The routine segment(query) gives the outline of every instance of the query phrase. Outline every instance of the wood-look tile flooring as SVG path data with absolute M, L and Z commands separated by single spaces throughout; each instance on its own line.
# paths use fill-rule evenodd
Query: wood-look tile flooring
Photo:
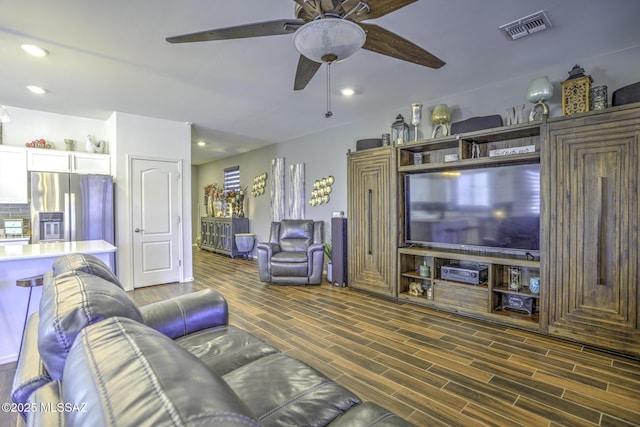
M 230 307 L 230 323 L 247 330 L 290 355 L 306 362 L 366 400 L 371 400 L 397 413 L 418 426 L 470 426 L 481 425 L 504 426 L 640 426 L 640 361 L 626 358 L 513 328 L 482 322 L 405 303 L 401 303 L 325 283 L 319 286 L 277 286 L 259 283 L 256 261 L 236 259 L 194 250 L 194 282 L 147 287 L 130 293 L 139 305 L 209 287 L 219 290 L 226 298 Z M 2 401 L 7 402 L 9 393 L 0 377 Z

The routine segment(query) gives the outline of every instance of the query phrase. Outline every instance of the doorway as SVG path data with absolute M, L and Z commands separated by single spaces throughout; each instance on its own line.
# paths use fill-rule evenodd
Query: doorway
M 132 214 L 131 241 L 133 245 L 133 282 L 135 288 L 180 281 L 182 268 L 181 257 L 182 252 L 181 207 L 181 160 L 163 160 L 131 158 L 131 206 Z

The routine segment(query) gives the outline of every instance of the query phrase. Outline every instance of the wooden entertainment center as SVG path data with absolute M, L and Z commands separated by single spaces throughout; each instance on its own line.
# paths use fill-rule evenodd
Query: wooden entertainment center
M 348 153 L 349 285 L 355 289 L 372 292 L 402 301 L 509 325 L 630 355 L 640 357 L 640 307 L 638 226 L 640 221 L 638 186 L 640 182 L 640 104 L 632 104 L 597 111 L 407 143 L 401 145 Z M 468 250 L 410 245 L 404 239 L 404 175 L 433 171 L 441 172 L 512 164 L 540 162 L 540 249 L 534 257 L 524 251 Z M 482 279 L 469 280 L 461 276 L 477 269 L 482 270 Z M 490 157 L 489 151 L 505 149 L 516 154 Z M 516 274 L 521 287 L 511 285 L 510 274 Z M 539 284 L 539 291 L 529 289 L 529 283 Z

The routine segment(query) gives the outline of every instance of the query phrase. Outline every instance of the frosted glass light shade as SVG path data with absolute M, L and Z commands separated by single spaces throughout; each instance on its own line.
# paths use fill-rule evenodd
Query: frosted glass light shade
M 543 77 L 538 77 L 532 80 L 527 93 L 528 97 L 528 101 L 532 103 L 536 103 L 540 101 L 548 100 L 552 98 L 554 93 L 553 86 L 551 82 L 547 76 L 541 76 Z
M 309 59 L 318 63 L 340 61 L 352 55 L 362 47 L 366 39 L 366 35 L 363 29 L 358 25 L 351 21 L 335 18 L 325 18 L 308 22 L 298 29 L 294 35 L 294 44 L 297 50 L 303 55 Z

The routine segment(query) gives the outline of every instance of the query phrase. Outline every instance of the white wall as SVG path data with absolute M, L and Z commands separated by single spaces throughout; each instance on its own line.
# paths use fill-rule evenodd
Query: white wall
M 85 142 L 88 134 L 92 134 L 94 141 L 107 140 L 107 154 L 110 149 L 108 137 L 107 124 L 104 120 L 99 120 L 33 110 L 24 109 L 15 107 L 6 107 L 11 117 L 11 121 L 3 124 L 4 133 L 3 144 L 23 146 L 33 140 L 42 138 L 53 145 L 53 149 L 65 150 L 64 139 L 72 139 L 76 141 L 74 151 L 85 151 Z
M 169 159 L 182 161 L 182 211 L 183 255 L 182 259 L 183 271 L 181 281 L 193 280 L 192 257 L 192 226 L 191 207 L 192 203 L 191 164 L 191 127 L 188 123 L 162 120 L 125 113 L 115 112 L 109 120 L 111 130 L 115 132 L 115 137 L 111 136 L 116 147 L 115 156 L 117 179 L 115 194 L 117 231 L 116 229 L 117 262 L 119 277 L 127 290 L 133 289 L 132 252 L 132 228 L 130 215 L 131 211 L 129 165 L 131 155 L 164 160 Z
M 404 105 L 388 105 L 388 113 L 346 126 L 298 139 L 274 145 L 255 151 L 200 166 L 197 181 L 194 175 L 194 183 L 202 195 L 204 185 L 214 182 L 222 183 L 223 168 L 234 165 L 240 165 L 242 184 L 250 187 L 254 176 L 266 170 L 270 175 L 270 160 L 276 157 L 284 157 L 287 170 L 290 164 L 302 162 L 306 164 L 306 199 L 308 200 L 315 179 L 332 174 L 336 180 L 330 202 L 316 207 L 306 206 L 306 216 L 311 219 L 329 221 L 333 211 L 345 211 L 347 217 L 346 156 L 347 149 L 355 150 L 357 139 L 374 138 L 390 131 L 390 126 L 397 114 L 402 113 L 407 120 L 410 116 L 410 104 L 417 102 L 424 105 L 420 137 L 428 137 L 431 133 L 431 114 L 433 106 L 441 103 L 448 104 L 452 111 L 452 121 L 458 121 L 473 117 L 500 114 L 506 123 L 506 108 L 518 105 L 525 104 L 527 118 L 531 108 L 525 96 L 532 78 L 546 74 L 554 84 L 555 94 L 550 103 L 552 116 L 561 116 L 560 82 L 568 78 L 568 72 L 577 62 L 594 78 L 593 86 L 608 85 L 609 103 L 612 92 L 620 87 L 637 82 L 639 77 L 637 71 L 640 67 L 640 47 L 598 57 L 578 58 L 568 58 L 567 63 L 551 65 L 544 64 L 526 75 L 514 76 L 511 80 L 461 93 L 453 94 L 441 99 L 425 99 L 418 87 L 412 99 L 407 99 Z M 270 184 L 263 195 L 256 199 L 250 196 L 248 201 L 247 214 L 250 221 L 251 232 L 256 233 L 258 241 L 267 240 L 269 230 L 269 200 Z M 327 240 L 330 235 L 329 223 L 327 223 Z M 473 79 L 473 70 L 470 70 L 469 78 Z
M 112 157 L 112 173 L 115 182 L 116 236 L 118 275 L 128 289 L 132 288 L 130 221 L 128 215 L 130 210 L 129 195 L 129 178 L 126 174 L 128 158 L 132 155 L 182 160 L 183 186 L 182 226 L 183 230 L 183 273 L 182 280 L 187 281 L 193 279 L 192 260 L 192 217 L 191 206 L 192 202 L 191 167 L 191 126 L 185 123 L 158 119 L 116 112 L 107 120 L 99 120 L 6 106 L 12 120 L 3 126 L 3 143 L 7 145 L 23 146 L 34 139 L 44 138 L 57 149 L 65 150 L 64 139 L 73 139 L 77 142 L 73 151 L 85 151 L 85 142 L 88 134 L 92 134 L 94 141 L 107 140 L 107 151 Z

